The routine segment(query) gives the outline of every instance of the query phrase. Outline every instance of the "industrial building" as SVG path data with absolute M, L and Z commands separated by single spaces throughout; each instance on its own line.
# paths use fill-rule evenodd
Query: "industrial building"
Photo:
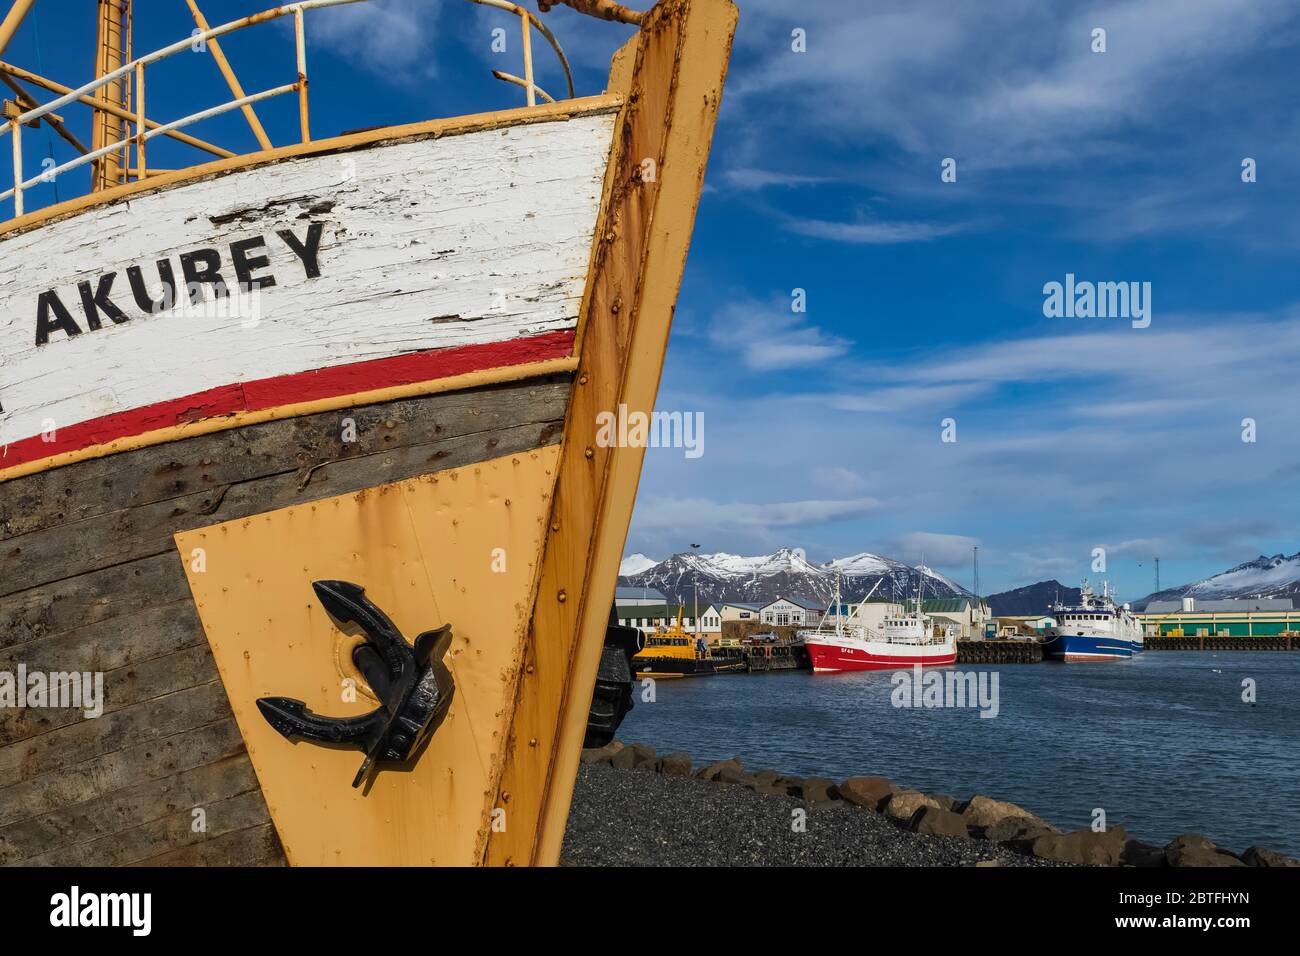
M 625 605 L 619 604 L 616 608 L 616 616 L 620 625 L 636 627 L 646 633 L 653 633 L 661 626 L 675 625 L 680 611 L 682 627 L 689 632 L 697 631 L 697 621 L 691 608 L 675 604 L 671 605 L 659 604 L 652 605 L 632 604 Z
M 621 585 L 616 588 L 615 604 L 619 606 L 648 605 L 664 605 L 668 603 L 667 597 L 656 589 L 645 587 L 625 586 Z
M 1295 610 L 1293 598 L 1206 600 L 1183 597 L 1181 600 L 1152 602 L 1137 616 L 1143 625 L 1144 633 L 1149 636 L 1203 636 L 1261 637 L 1300 635 L 1300 611 Z

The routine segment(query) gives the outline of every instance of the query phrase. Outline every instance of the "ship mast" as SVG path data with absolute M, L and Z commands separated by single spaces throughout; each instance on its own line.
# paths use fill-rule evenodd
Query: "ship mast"
M 95 77 L 99 79 L 123 66 L 131 57 L 131 0 L 98 0 Z M 125 181 L 124 150 L 109 152 L 92 163 L 92 191 L 98 191 L 115 186 Z M 124 140 L 124 119 L 103 109 L 95 109 L 94 114 L 91 150 L 95 151 Z M 98 97 L 124 110 L 129 108 L 128 84 L 123 77 L 99 89 Z

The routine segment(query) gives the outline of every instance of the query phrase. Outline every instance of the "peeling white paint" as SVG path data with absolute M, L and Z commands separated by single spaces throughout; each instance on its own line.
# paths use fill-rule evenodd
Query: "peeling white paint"
M 37 435 L 50 420 L 59 428 L 232 384 L 436 348 L 502 341 L 576 326 L 615 117 L 609 113 L 293 160 L 140 196 L 0 240 L 0 442 Z M 150 287 L 159 284 L 155 260 L 170 259 L 178 283 L 183 282 L 180 255 L 203 247 L 220 251 L 225 282 L 234 284 L 230 244 L 262 236 L 269 263 L 256 274 L 274 276 L 277 286 L 260 291 L 256 324 L 249 315 L 182 314 L 181 308 L 149 317 L 136 305 L 124 270 L 139 265 Z M 77 285 L 116 272 L 111 298 L 130 320 L 89 332 Z M 71 337 L 55 328 L 45 346 L 35 346 L 38 297 L 53 289 L 84 333 Z M 287 228 L 303 239 L 311 222 L 323 222 L 319 278 L 307 278 L 302 260 L 276 233 Z

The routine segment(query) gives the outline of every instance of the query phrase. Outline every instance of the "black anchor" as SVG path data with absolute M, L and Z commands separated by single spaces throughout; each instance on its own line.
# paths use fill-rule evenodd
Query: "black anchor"
M 273 728 L 290 741 L 306 740 L 320 745 L 360 749 L 366 756 L 351 785 L 359 787 L 378 761 L 400 763 L 417 760 L 426 742 L 444 719 L 455 691 L 452 675 L 442 660 L 452 640 L 450 624 L 418 635 L 412 648 L 386 614 L 365 596 L 363 587 L 344 581 L 316 581 L 312 586 L 319 600 L 335 621 L 356 623 L 368 638 L 353 650 L 353 660 L 382 705 L 366 715 L 336 719 L 315 714 L 300 700 L 282 697 L 259 698 L 256 705 Z

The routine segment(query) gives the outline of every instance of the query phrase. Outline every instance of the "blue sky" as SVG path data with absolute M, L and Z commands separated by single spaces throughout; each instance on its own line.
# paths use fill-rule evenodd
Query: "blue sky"
M 698 541 L 705 550 L 747 553 L 801 546 L 814 561 L 864 550 L 926 563 L 969 583 L 970 548 L 978 543 L 985 592 L 1054 577 L 1070 584 L 1089 572 L 1093 548 L 1107 548 L 1108 575 L 1124 598 L 1150 592 L 1157 554 L 1164 586 L 1192 581 L 1263 553 L 1295 552 L 1300 459 L 1300 107 L 1294 89 L 1300 53 L 1300 7 L 1284 0 L 1130 0 L 1126 2 L 746 1 L 658 407 L 705 414 L 705 455 L 688 460 L 680 449 L 650 449 L 627 549 L 660 558 Z M 491 28 L 515 26 L 505 15 L 450 0 L 382 0 L 309 17 L 315 134 L 519 104 L 521 94 L 487 76 L 493 66 L 520 73 L 518 49 L 491 53 Z M 44 0 L 4 58 L 72 82 L 89 75 L 93 25 L 88 2 Z M 1081 280 L 1151 282 L 1152 325 L 1135 330 L 1126 319 L 1045 318 L 1042 287 L 1070 272 Z M 578 94 L 600 91 L 609 54 L 632 31 L 560 11 L 547 16 L 576 66 Z M 224 98 L 213 64 L 182 55 L 149 88 L 150 113 L 169 119 Z M 292 42 L 279 26 L 265 26 L 227 45 L 245 87 L 260 89 L 292 80 Z M 188 34 L 192 26 L 182 0 L 138 0 L 137 53 Z M 248 130 L 233 116 L 195 132 L 234 148 L 250 147 Z M 294 136 L 294 104 L 287 100 L 262 112 L 277 143 Z M 203 0 L 213 23 L 262 9 L 263 2 Z M 28 136 L 29 163 L 66 148 L 44 132 Z M 558 94 L 560 76 L 544 53 L 540 81 Z M 1258 182 L 1241 182 L 1242 158 L 1257 161 Z M 939 181 L 944 158 L 957 160 L 957 182 Z M 942 419 L 956 419 L 957 442 L 941 442 Z M 1242 418 L 1256 419 L 1257 442 L 1242 442 Z M 791 312 L 793 289 L 806 289 L 807 312 Z M 1106 29 L 1106 53 L 1091 52 L 1093 29 Z M 807 53 L 790 49 L 793 29 L 806 31 Z

